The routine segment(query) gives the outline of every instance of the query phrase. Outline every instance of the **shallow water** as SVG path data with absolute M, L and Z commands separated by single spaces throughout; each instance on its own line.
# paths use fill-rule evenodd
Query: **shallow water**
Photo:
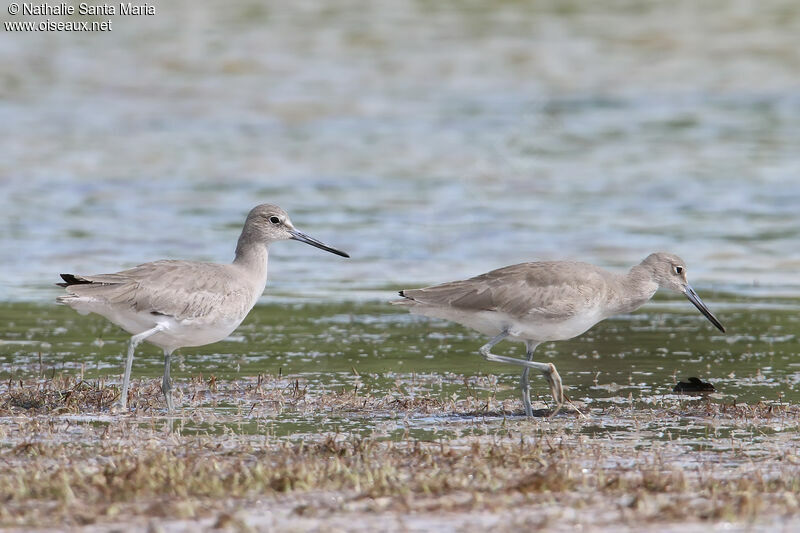
M 228 340 L 205 347 L 181 350 L 171 373 L 179 389 L 192 380 L 242 380 L 246 391 L 203 392 L 200 399 L 181 394 L 175 403 L 187 409 L 180 424 L 184 433 L 229 431 L 309 438 L 326 431 L 399 438 L 409 434 L 417 438 L 497 431 L 510 416 L 514 424 L 525 424 L 518 389 L 519 372 L 515 368 L 485 362 L 476 352 L 486 339 L 457 325 L 412 316 L 383 304 L 356 303 L 257 306 L 245 322 Z M 727 404 L 794 403 L 800 400 L 800 364 L 797 360 L 800 325 L 799 300 L 761 300 L 758 306 L 729 295 L 706 298 L 731 333 L 724 335 L 716 331 L 688 302 L 659 299 L 633 315 L 607 320 L 577 339 L 540 345 L 536 359 L 555 363 L 570 396 L 591 418 L 580 430 L 592 435 L 625 434 L 641 443 L 682 436 L 700 438 L 708 433 L 710 420 L 679 417 L 669 424 L 654 419 L 650 428 L 609 413 L 618 409 L 681 411 L 688 404 L 707 401 Z M 82 316 L 62 307 L 16 303 L 1 305 L 0 380 L 6 387 L 23 378 L 65 374 L 119 383 L 128 336 L 96 315 Z M 453 407 L 426 415 L 422 410 L 408 416 L 389 402 L 379 409 L 346 410 L 307 408 L 322 393 L 355 391 L 373 398 L 413 398 L 454 401 Z M 160 350 L 144 344 L 137 352 L 133 378 L 158 378 L 163 370 Z M 672 394 L 675 382 L 695 375 L 713 384 L 717 391 L 708 398 Z M 268 377 L 267 387 L 286 391 L 286 400 L 280 408 L 250 395 L 260 377 Z M 532 374 L 532 392 L 537 409 L 546 409 L 550 397 L 544 379 Z M 502 343 L 497 352 L 520 357 L 522 344 Z M 463 399 L 471 399 L 473 408 L 455 407 Z M 146 416 L 163 417 L 158 410 Z M 712 431 L 731 431 L 722 425 Z
M 348 262 L 294 242 L 274 246 L 269 299 L 387 300 L 391 288 L 441 282 L 523 260 L 569 258 L 625 269 L 654 250 L 669 250 L 685 257 L 695 286 L 742 294 L 799 295 L 800 238 L 800 69 L 800 9 L 796 2 L 599 2 L 504 2 L 500 4 L 358 1 L 341 4 L 237 1 L 216 5 L 184 1 L 159 4 L 156 16 L 118 19 L 113 32 L 104 34 L 5 34 L 0 43 L 0 213 L 1 300 L 50 302 L 58 272 L 104 273 L 162 257 L 229 261 L 245 212 L 265 200 L 285 206 L 299 228 L 352 253 Z

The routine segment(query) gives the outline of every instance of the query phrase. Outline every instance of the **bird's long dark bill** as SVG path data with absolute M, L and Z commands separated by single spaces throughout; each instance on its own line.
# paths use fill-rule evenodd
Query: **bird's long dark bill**
M 313 246 L 340 256 L 349 258 L 350 257 L 347 253 L 334 248 L 330 247 L 319 241 L 299 231 L 295 230 L 290 230 L 293 239 Z
M 687 286 L 685 294 L 690 301 L 717 329 L 724 333 L 725 329 L 718 319 L 713 315 L 694 290 L 689 286 Z

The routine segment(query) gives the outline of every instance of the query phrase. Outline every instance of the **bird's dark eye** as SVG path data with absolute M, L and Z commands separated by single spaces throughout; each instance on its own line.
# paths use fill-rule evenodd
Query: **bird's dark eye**
M 269 221 L 273 224 L 278 224 L 281 222 L 278 216 L 271 216 L 269 219 Z
M 679 275 L 683 273 L 683 269 L 684 270 L 682 266 L 675 266 L 674 269 L 675 273 Z

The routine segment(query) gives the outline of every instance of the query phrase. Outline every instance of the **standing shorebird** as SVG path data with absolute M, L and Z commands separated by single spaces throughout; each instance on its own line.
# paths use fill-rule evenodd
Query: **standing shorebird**
M 404 298 L 393 303 L 409 307 L 410 312 L 457 322 L 494 338 L 480 348 L 480 353 L 486 360 L 523 366 L 521 381 L 522 397 L 526 415 L 532 416 L 529 390 L 528 373 L 531 368 L 539 370 L 547 379 L 558 410 L 565 400 L 561 379 L 553 363 L 532 362 L 534 350 L 542 342 L 570 339 L 583 333 L 602 320 L 618 314 L 632 312 L 650 300 L 660 287 L 684 294 L 711 323 L 724 333 L 725 329 L 688 283 L 684 261 L 676 255 L 665 253 L 653 253 L 625 274 L 616 274 L 587 263 L 562 261 L 523 263 L 502 268 L 465 280 L 452 282 L 425 288 L 399 291 Z M 526 343 L 527 360 L 491 354 L 490 349 L 504 339 Z
M 232 264 L 169 260 L 150 262 L 116 273 L 84 276 L 71 274 L 60 274 L 65 283 L 58 283 L 68 294 L 57 297 L 57 302 L 68 305 L 82 314 L 97 313 L 133 335 L 129 346 L 119 407 L 126 408 L 130 377 L 135 348 L 142 340 L 162 348 L 165 360 L 162 388 L 168 410 L 173 411 L 170 374 L 170 358 L 174 350 L 183 347 L 201 346 L 222 340 L 235 330 L 247 315 L 263 292 L 267 279 L 268 246 L 276 241 L 297 240 L 344 257 L 350 257 L 347 253 L 328 246 L 295 229 L 286 212 L 277 205 L 263 204 L 252 209 L 248 215 L 236 247 L 235 258 Z

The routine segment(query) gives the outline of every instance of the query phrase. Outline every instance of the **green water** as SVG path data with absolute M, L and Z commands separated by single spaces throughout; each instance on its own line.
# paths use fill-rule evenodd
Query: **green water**
M 513 409 L 520 411 L 517 368 L 485 362 L 476 352 L 486 338 L 455 324 L 412 316 L 389 305 L 374 303 L 289 304 L 259 305 L 228 340 L 205 347 L 181 350 L 171 373 L 178 385 L 194 378 L 215 376 L 220 382 L 268 376 L 289 387 L 296 382 L 311 396 L 325 392 L 359 389 L 374 396 L 420 396 L 449 400 L 473 396 L 479 400 L 513 400 Z M 718 392 L 709 401 L 747 403 L 800 401 L 798 345 L 800 318 L 798 300 L 756 300 L 710 293 L 705 298 L 729 331 L 726 335 L 718 332 L 686 301 L 660 297 L 635 314 L 607 320 L 576 339 L 540 345 L 536 359 L 555 363 L 570 396 L 590 411 L 633 405 L 643 408 L 687 401 L 671 394 L 675 380 L 696 376 L 713 383 Z M 61 306 L 6 303 L 0 305 L 0 388 L 19 378 L 66 374 L 119 382 L 128 335 L 97 315 L 82 316 Z M 212 404 L 199 410 L 204 415 L 181 421 L 184 431 L 220 431 L 226 428 L 237 432 L 300 436 L 327 431 L 377 433 L 395 437 L 411 428 L 418 437 L 432 437 L 443 431 L 480 431 L 502 423 L 503 414 L 489 413 L 483 418 L 456 411 L 444 417 L 411 416 L 412 420 L 397 421 L 405 415 L 387 409 L 379 412 L 317 413 L 295 409 L 290 396 L 282 410 L 247 416 L 233 392 L 231 400 Z M 132 369 L 134 378 L 158 378 L 162 372 L 162 354 L 156 347 L 141 345 Z M 544 380 L 532 373 L 532 395 L 544 401 L 550 396 Z M 583 430 L 590 433 L 623 431 L 600 418 L 597 426 L 589 425 Z M 521 357 L 522 344 L 500 343 L 496 352 Z

